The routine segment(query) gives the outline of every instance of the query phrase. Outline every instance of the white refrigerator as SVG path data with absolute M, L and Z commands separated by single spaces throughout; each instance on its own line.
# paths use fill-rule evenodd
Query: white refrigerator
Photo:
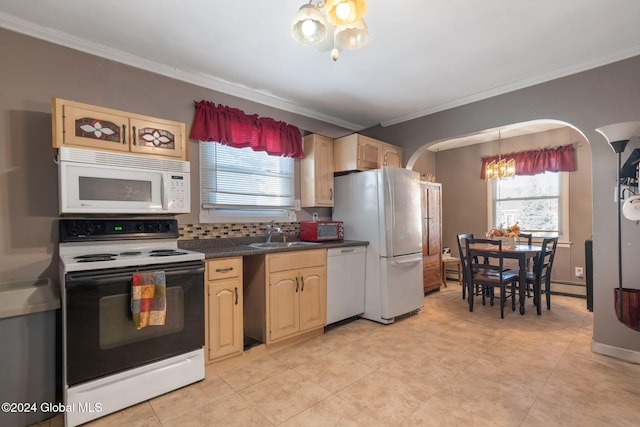
M 383 167 L 383 168 L 336 177 L 334 184 L 334 199 L 333 219 L 344 221 L 344 239 L 370 241 L 367 250 L 365 280 L 365 305 L 364 318 L 386 324 L 394 322 L 396 317 L 420 309 L 423 305 L 422 236 L 420 178 L 418 173 L 403 168 Z

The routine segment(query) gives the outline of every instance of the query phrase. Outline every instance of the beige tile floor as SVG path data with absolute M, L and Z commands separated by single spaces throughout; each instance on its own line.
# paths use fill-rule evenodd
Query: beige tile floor
M 537 317 L 530 298 L 525 316 L 507 309 L 504 319 L 500 319 L 499 306 L 477 305 L 471 314 L 456 282 L 450 282 L 449 287 L 426 297 L 424 311 L 386 326 L 365 320 L 358 320 L 329 330 L 325 334 L 293 347 L 265 353 L 259 357 L 224 368 L 208 366 L 205 380 L 89 423 L 91 427 L 114 426 L 323 426 L 640 426 L 640 366 L 590 352 L 593 315 L 587 311 L 584 299 L 552 296 L 552 309 Z M 55 418 L 38 426 L 62 426 L 62 418 Z

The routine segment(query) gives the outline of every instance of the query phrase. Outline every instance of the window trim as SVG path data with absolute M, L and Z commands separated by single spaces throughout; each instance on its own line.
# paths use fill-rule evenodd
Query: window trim
M 296 190 L 299 178 L 299 172 L 298 161 L 293 158 L 289 158 L 293 163 L 293 176 L 294 196 L 295 206 L 291 208 L 281 207 L 267 208 L 269 207 L 257 208 L 219 206 L 205 207 L 202 196 L 203 192 L 202 187 L 202 161 L 203 157 L 201 151 L 201 144 L 219 144 L 215 142 L 204 142 L 200 141 L 198 146 L 199 162 L 198 160 L 199 171 L 198 194 L 199 223 L 246 223 L 269 222 L 273 220 L 280 222 L 297 222 L 296 210 L 300 210 L 300 203 Z
M 570 174 L 567 172 L 558 172 L 561 181 L 560 185 L 559 210 L 560 232 L 558 238 L 558 245 L 565 247 L 571 245 L 570 235 L 569 206 L 570 196 L 569 187 Z M 494 186 L 492 180 L 487 180 L 487 230 L 494 228 L 495 210 L 495 206 L 493 194 L 494 192 Z M 541 243 L 544 238 L 538 237 L 533 237 L 533 243 Z

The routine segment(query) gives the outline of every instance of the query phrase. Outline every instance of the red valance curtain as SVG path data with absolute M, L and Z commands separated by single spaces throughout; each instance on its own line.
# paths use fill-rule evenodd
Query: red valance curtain
M 270 155 L 283 156 L 295 158 L 303 158 L 302 139 L 300 129 L 290 124 L 269 118 L 256 115 L 247 115 L 242 110 L 222 105 L 216 105 L 212 102 L 203 100 L 195 103 L 196 110 L 189 137 L 201 141 L 217 142 L 237 148 L 249 147 L 255 151 L 265 151 Z
M 571 172 L 575 171 L 575 160 L 573 143 L 564 146 L 506 154 L 482 158 L 481 173 L 480 175 L 481 179 L 485 179 L 485 168 L 488 163 L 499 160 L 501 158 L 506 160 L 515 159 L 516 167 L 516 175 L 533 175 L 545 172 Z

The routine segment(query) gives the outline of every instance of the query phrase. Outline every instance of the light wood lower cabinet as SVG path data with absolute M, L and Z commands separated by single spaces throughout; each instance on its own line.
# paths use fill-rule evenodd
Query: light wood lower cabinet
M 245 262 L 245 273 L 248 279 L 245 284 L 245 292 L 251 305 L 245 308 L 245 334 L 252 339 L 269 344 L 277 343 L 314 330 L 320 330 L 326 325 L 326 248 L 300 251 L 269 254 L 251 257 Z
M 206 313 L 205 336 L 206 354 L 207 362 L 212 362 L 223 358 L 242 353 L 244 344 L 243 321 L 243 276 L 242 257 L 206 260 L 206 290 L 205 307 Z

